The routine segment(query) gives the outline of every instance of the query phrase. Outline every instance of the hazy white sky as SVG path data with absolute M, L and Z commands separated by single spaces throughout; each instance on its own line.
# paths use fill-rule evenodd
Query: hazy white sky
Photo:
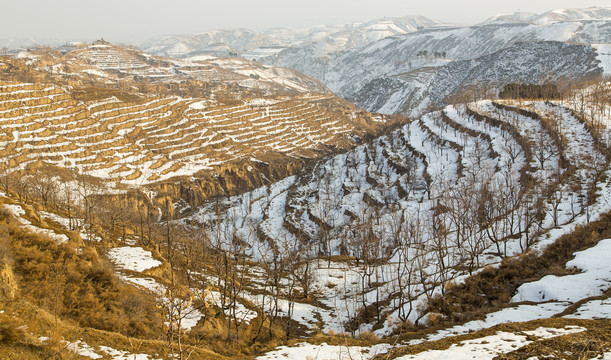
M 506 1 L 484 0 L 262 0 L 46 0 L 3 0 L 0 22 L 0 38 L 15 37 L 33 37 L 41 39 L 90 40 L 102 37 L 112 42 L 138 42 L 154 35 L 170 34 L 195 33 L 213 29 L 242 27 L 257 30 L 278 27 L 296 28 L 322 24 L 330 24 L 370 20 L 383 17 L 395 17 L 409 15 L 423 15 L 433 19 L 454 23 L 469 24 L 478 22 L 495 15 L 515 12 L 519 10 L 525 12 L 542 12 L 557 8 L 580 8 L 594 6 L 611 6 L 611 0 L 516 0 Z

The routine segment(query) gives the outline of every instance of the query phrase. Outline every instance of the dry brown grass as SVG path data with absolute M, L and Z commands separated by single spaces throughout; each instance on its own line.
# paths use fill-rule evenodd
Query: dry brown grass
M 96 249 L 90 248 L 77 253 L 72 247 L 57 244 L 51 240 L 24 231 L 5 214 L 0 220 L 0 230 L 8 236 L 2 240 L 10 249 L 14 272 L 20 288 L 20 298 L 47 310 L 57 316 L 71 319 L 84 326 L 121 332 L 125 334 L 150 337 L 157 336 L 160 322 L 154 300 L 133 288 L 125 285 L 116 278 L 109 263 L 96 256 L 90 256 Z
M 97 87 L 82 87 L 71 93 L 71 95 L 75 100 L 82 101 L 90 101 L 101 100 L 106 99 L 113 96 L 124 102 L 136 102 L 142 99 L 141 97 L 134 93 L 132 93 L 118 89 L 96 86 Z
M 134 354 L 142 353 L 152 355 L 157 358 L 169 358 L 170 350 L 166 342 L 162 340 L 146 339 L 126 336 L 115 332 L 111 332 L 90 328 L 80 327 L 69 321 L 60 320 L 56 324 L 53 315 L 26 301 L 21 300 L 3 304 L 4 313 L 0 314 L 0 359 L 88 359 L 72 352 L 67 346 L 66 342 L 83 341 L 93 348 L 99 354 L 103 354 L 97 347 L 106 346 L 122 351 Z M 186 345 L 185 349 L 192 354 L 191 359 L 224 359 L 225 357 L 201 347 Z M 39 335 L 49 339 L 45 341 L 38 340 Z
M 168 359 L 170 351 L 163 335 L 161 314 L 155 306 L 155 298 L 150 294 L 119 282 L 108 263 L 99 257 L 95 248 L 86 246 L 77 253 L 70 246 L 59 245 L 48 239 L 25 232 L 5 211 L 0 211 L 0 264 L 15 270 L 16 284 L 8 284 L 9 277 L 0 276 L 1 288 L 19 287 L 17 294 L 0 298 L 0 359 L 81 359 L 67 348 L 65 341 L 82 340 L 95 348 L 101 344 L 133 353 L 145 353 Z M 251 352 L 245 342 L 239 341 L 229 347 L 223 338 L 203 341 L 194 335 L 187 336 L 185 348 L 191 353 L 193 359 L 219 359 L 224 357 L 207 349 L 216 343 L 216 347 L 233 356 Z M 50 339 L 41 343 L 38 336 L 43 336 Z M 162 271 L 155 275 L 168 276 Z

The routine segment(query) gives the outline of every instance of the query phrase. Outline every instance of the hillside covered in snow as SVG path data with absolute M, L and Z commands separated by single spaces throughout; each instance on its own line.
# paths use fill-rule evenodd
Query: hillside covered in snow
M 598 341 L 608 335 L 610 270 L 607 259 L 611 202 L 608 138 L 609 110 L 597 96 L 608 92 L 608 84 L 601 83 L 599 88 L 590 87 L 559 100 L 487 100 L 444 107 L 364 143 L 310 163 L 308 168 L 250 191 L 203 200 L 200 206 L 187 207 L 184 200 L 153 190 L 134 189 L 124 194 L 93 193 L 94 183 L 87 176 L 72 184 L 62 172 L 49 173 L 41 166 L 37 178 L 27 177 L 25 172 L 11 172 L 0 184 L 0 225 L 11 237 L 8 271 L 28 280 L 19 285 L 3 279 L 1 296 L 20 299 L 47 312 L 54 309 L 35 297 L 59 286 L 61 307 L 56 312 L 82 326 L 112 330 L 103 336 L 89 330 L 72 334 L 75 324 L 63 323 L 63 352 L 98 358 L 110 353 L 158 358 L 181 353 L 177 340 L 202 357 L 242 356 L 245 350 L 262 359 L 297 359 L 306 354 L 334 359 L 387 357 L 413 360 L 433 356 L 480 356 L 529 353 L 549 356 L 551 348 L 577 351 L 581 334 Z M 29 284 L 43 274 L 30 269 L 53 269 L 55 253 L 64 258 L 69 276 L 32 289 Z M 40 351 L 52 351 L 55 346 L 49 331 L 31 325 Z M 14 324 L 52 322 L 23 315 L 13 305 L 6 307 Z M 85 300 L 108 308 L 92 319 L 82 307 Z M 145 347 L 131 347 L 114 333 L 139 335 Z M 594 358 L 611 350 L 601 342 L 587 351 Z M 68 295 L 74 290 L 112 295 L 74 298 Z M 172 336 L 167 347 L 158 337 L 166 332 Z M 279 337 L 291 339 L 275 349 Z M 259 347 L 251 348 L 251 339 L 258 339 Z M 134 312 L 132 306 L 154 310 Z M 10 291 L 21 286 L 23 295 Z M 131 319 L 127 323 L 105 319 Z M 233 347 L 222 346 L 232 340 Z
M 567 359 L 607 359 L 611 358 L 611 81 L 611 21 L 608 8 L 554 10 L 541 14 L 500 15 L 473 26 L 451 26 L 421 17 L 387 18 L 364 23 L 259 32 L 226 29 L 189 36 L 164 36 L 145 43 L 150 53 L 100 40 L 90 44 L 66 44 L 58 48 L 20 49 L 0 57 L 0 359 L 261 359 Z

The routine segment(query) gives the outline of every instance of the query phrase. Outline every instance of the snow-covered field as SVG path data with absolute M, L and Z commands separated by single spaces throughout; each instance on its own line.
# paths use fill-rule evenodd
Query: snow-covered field
M 365 360 L 372 359 L 375 355 L 386 353 L 391 345 L 385 344 L 375 345 L 371 347 L 345 346 L 331 345 L 324 343 L 318 345 L 314 345 L 306 343 L 302 343 L 292 347 L 282 346 L 273 351 L 261 356 L 257 357 L 258 360 L 272 360 L 276 359 L 297 360 L 309 359 L 332 360 Z
M 128 351 L 118 350 L 111 347 L 102 345 L 97 347 L 97 349 L 89 345 L 85 342 L 81 340 L 79 340 L 72 342 L 66 342 L 66 349 L 81 356 L 96 360 L 97 359 L 127 360 L 161 360 L 160 358 L 144 353 L 133 353 Z
M 442 339 L 447 337 L 466 334 L 471 332 L 489 328 L 503 323 L 522 322 L 546 318 L 550 318 L 564 310 L 566 306 L 565 304 L 551 303 L 545 303 L 537 305 L 522 305 L 507 308 L 491 313 L 487 314 L 485 320 L 476 320 L 468 322 L 464 324 L 441 330 L 429 335 L 424 338 L 411 340 L 406 343 L 409 345 L 418 344 L 427 341 L 433 341 Z
M 583 304 L 573 313 L 566 316 L 570 318 L 585 319 L 611 319 L 611 298 L 599 300 L 592 300 Z
M 497 332 L 496 334 L 457 343 L 444 350 L 431 350 L 411 355 L 396 357 L 401 360 L 416 359 L 430 360 L 434 359 L 481 360 L 491 360 L 497 356 L 517 350 L 533 342 L 585 331 L 587 329 L 577 326 L 568 326 L 564 328 L 547 328 L 541 327 L 531 331 L 523 331 L 519 333 Z M 357 359 L 362 360 L 371 359 L 377 355 L 384 354 L 390 350 L 391 346 L 387 344 L 375 345 L 371 347 L 344 346 L 330 345 L 326 344 L 314 345 L 305 342 L 293 347 L 282 346 L 271 352 L 256 358 L 260 360 L 285 359 L 289 360 L 306 359 L 340 360 Z

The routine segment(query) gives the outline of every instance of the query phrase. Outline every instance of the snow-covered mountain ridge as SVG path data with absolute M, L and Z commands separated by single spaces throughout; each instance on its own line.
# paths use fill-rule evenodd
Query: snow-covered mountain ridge
M 611 8 L 605 7 L 592 7 L 588 8 L 576 8 L 558 9 L 552 10 L 539 14 L 520 12 L 516 12 L 512 14 L 494 16 L 482 22 L 482 24 L 493 23 L 514 23 L 519 22 L 543 25 L 555 22 L 600 20 L 611 20 Z
M 566 21 L 561 16 L 552 21 L 541 21 L 534 23 L 519 21 L 494 21 L 475 26 L 434 29 L 426 29 L 413 33 L 389 37 L 343 54 L 326 66 L 322 78 L 318 67 L 300 70 L 319 78 L 336 93 L 367 109 L 384 112 L 417 115 L 422 113 L 422 109 L 430 105 L 441 106 L 446 96 L 455 94 L 459 89 L 481 83 L 494 84 L 497 89 L 506 83 L 514 81 L 540 82 L 547 80 L 571 79 L 572 81 L 590 76 L 595 72 L 599 74 L 611 74 L 608 64 L 609 53 L 605 44 L 611 43 L 611 22 L 607 15 L 609 8 L 599 8 L 596 16 L 583 20 Z M 456 82 L 448 87 L 447 77 Z M 556 10 L 553 14 L 566 12 Z M 558 45 L 550 45 L 552 40 Z
M 314 28 L 297 31 L 274 30 L 263 36 L 244 30 L 211 32 L 189 37 L 168 37 L 167 41 L 153 39 L 142 47 L 154 51 L 183 56 L 189 52 L 199 51 L 212 43 L 215 50 L 222 44 L 231 48 L 245 58 L 271 65 L 292 68 L 319 79 L 340 96 L 368 110 L 417 116 L 427 107 L 444 105 L 446 98 L 463 88 L 483 83 L 491 84 L 498 90 L 503 84 L 513 81 L 536 81 L 585 78 L 598 74 L 611 74 L 609 45 L 611 41 L 611 7 L 593 7 L 582 9 L 558 9 L 539 14 L 518 13 L 493 17 L 479 24 L 470 26 L 451 26 L 420 17 L 412 17 L 376 20 L 368 23 Z M 550 41 L 575 45 L 571 47 L 556 45 L 556 51 L 551 49 Z
M 505 83 L 513 82 L 536 83 L 572 79 L 592 78 L 603 74 L 597 55 L 596 49 L 590 46 L 548 41 L 544 42 L 517 42 L 494 53 L 473 59 L 441 62 L 436 67 L 420 67 L 406 71 L 399 69 L 376 77 L 363 83 L 355 77 L 351 82 L 340 89 L 339 93 L 351 101 L 366 109 L 374 109 L 383 113 L 400 113 L 417 116 L 430 107 L 442 106 L 447 98 L 469 87 L 480 96 L 495 96 Z
M 255 59 L 263 56 L 260 51 L 252 51 L 256 49 L 273 47 L 277 49 L 282 49 L 319 42 L 324 45 L 318 47 L 318 53 L 320 57 L 339 52 L 390 36 L 412 32 L 422 28 L 444 25 L 442 23 L 422 16 L 405 16 L 406 17 L 376 19 L 365 23 L 351 23 L 335 25 L 322 25 L 299 29 L 272 29 L 260 32 L 244 29 L 230 29 L 209 31 L 191 35 L 161 35 L 142 42 L 139 46 L 146 52 L 158 55 L 182 57 L 200 53 L 204 53 L 217 55 L 240 54 L 247 53 L 244 58 Z

